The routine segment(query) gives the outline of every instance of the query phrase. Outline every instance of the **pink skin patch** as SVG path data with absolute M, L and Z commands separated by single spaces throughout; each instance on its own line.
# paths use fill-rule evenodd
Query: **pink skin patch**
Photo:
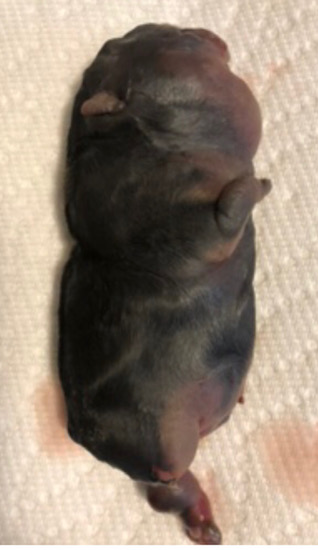
M 180 473 L 179 475 L 176 473 L 172 474 L 171 472 L 162 470 L 162 469 L 155 467 L 152 468 L 153 473 L 159 481 L 161 481 L 167 483 L 171 482 L 180 477 Z
M 264 427 L 257 435 L 257 442 L 262 454 L 264 471 L 269 482 L 285 495 L 284 496 L 300 505 L 307 504 L 318 506 L 318 425 L 311 425 L 298 419 L 289 419 L 273 422 Z
M 62 391 L 58 382 L 52 379 L 48 379 L 38 386 L 34 393 L 34 406 L 36 414 L 37 424 L 37 434 L 39 447 L 42 452 L 53 457 L 63 458 L 70 456 L 80 456 L 82 452 L 81 448 L 72 441 L 68 435 L 66 425 L 66 411 Z

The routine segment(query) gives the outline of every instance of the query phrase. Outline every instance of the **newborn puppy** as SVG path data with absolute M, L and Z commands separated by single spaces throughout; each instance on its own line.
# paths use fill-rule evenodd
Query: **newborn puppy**
M 59 369 L 68 411 L 68 429 L 70 436 L 99 459 L 126 472 L 131 478 L 147 483 L 148 500 L 155 509 L 179 513 L 189 537 L 199 543 L 220 543 L 221 535 L 213 520 L 207 497 L 188 469 L 195 455 L 199 440 L 226 421 L 242 393 L 253 350 L 255 331 L 255 309 L 252 283 L 255 263 L 254 232 L 251 214 L 254 206 L 270 191 L 270 182 L 255 178 L 252 161 L 260 139 L 261 123 L 259 107 L 247 86 L 229 70 L 229 52 L 224 42 L 211 32 L 200 29 L 179 29 L 173 26 L 148 24 L 138 27 L 121 38 L 107 41 L 85 73 L 81 87 L 75 99 L 68 141 L 66 211 L 70 231 L 77 243 L 65 268 L 61 291 Z

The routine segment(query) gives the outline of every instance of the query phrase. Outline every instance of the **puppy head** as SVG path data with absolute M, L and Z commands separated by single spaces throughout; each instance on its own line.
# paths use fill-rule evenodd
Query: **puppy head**
M 248 88 L 228 68 L 229 54 L 225 43 L 211 32 L 200 29 L 180 29 L 167 25 L 150 25 L 138 27 L 123 37 L 106 43 L 84 75 L 83 83 L 75 102 L 69 140 L 70 190 L 67 208 L 69 224 L 75 237 L 90 250 L 117 261 L 123 258 L 158 274 L 175 274 L 176 263 L 182 272 L 190 258 L 193 272 L 197 272 L 196 261 L 220 262 L 231 255 L 237 244 L 253 206 L 265 193 L 265 187 L 254 180 L 251 161 L 260 137 L 260 118 L 257 104 Z M 230 181 L 230 200 L 223 194 Z M 249 183 L 242 184 L 246 174 Z M 202 164 L 200 155 L 206 159 Z M 238 179 L 241 183 L 232 185 Z
M 92 131 L 105 131 L 127 118 L 132 119 L 153 144 L 167 150 L 184 150 L 203 149 L 217 150 L 247 158 L 254 155 L 260 136 L 260 118 L 258 106 L 247 86 L 231 72 L 228 65 L 229 53 L 226 44 L 212 32 L 202 29 L 181 29 L 167 25 L 148 24 L 138 27 L 121 38 L 112 40 L 105 44 L 84 76 L 81 99 L 78 110 L 85 119 L 86 128 Z

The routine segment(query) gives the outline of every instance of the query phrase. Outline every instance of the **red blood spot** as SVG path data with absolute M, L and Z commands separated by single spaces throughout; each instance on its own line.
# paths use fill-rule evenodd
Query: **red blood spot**
M 257 436 L 258 445 L 261 450 L 264 461 L 264 470 L 269 482 L 276 486 L 287 498 L 301 504 L 310 504 L 318 507 L 318 425 L 311 425 L 297 419 L 284 421 L 274 422 L 264 428 Z
M 276 63 L 271 63 L 267 65 L 268 77 L 268 81 L 272 82 L 273 81 L 278 77 L 279 77 L 286 72 L 287 72 L 290 66 L 290 62 L 288 61 L 284 61 L 286 62 L 278 64 Z
M 286 73 L 287 73 L 290 67 L 290 61 L 286 61 L 283 63 L 278 64 L 276 63 L 270 63 L 266 65 L 264 72 L 261 76 L 259 75 L 248 72 L 242 73 L 242 78 L 251 90 L 255 90 L 263 86 L 264 86 L 266 91 L 270 89 L 276 81 L 279 78 Z
M 60 385 L 52 379 L 47 379 L 34 391 L 34 404 L 37 421 L 37 433 L 40 450 L 49 455 L 61 457 L 65 457 L 71 455 L 80 455 L 82 451 L 80 447 L 73 442 L 68 435 L 66 425 L 66 412 L 63 394 Z

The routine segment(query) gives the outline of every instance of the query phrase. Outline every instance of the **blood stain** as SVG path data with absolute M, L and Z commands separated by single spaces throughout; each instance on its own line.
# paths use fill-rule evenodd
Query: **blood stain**
M 38 440 L 40 449 L 48 455 L 62 457 L 72 456 L 81 454 L 81 448 L 72 441 L 68 434 L 66 424 L 66 411 L 63 394 L 60 385 L 52 379 L 48 379 L 40 384 L 34 393 L 34 405 L 36 414 L 37 424 Z
M 206 494 L 210 502 L 212 513 L 216 523 L 223 533 L 230 527 L 233 520 L 232 514 L 233 510 L 230 500 L 224 489 L 222 489 L 216 479 L 216 475 L 211 468 L 198 477 L 198 479 L 203 490 Z
M 257 442 L 263 457 L 264 472 L 269 482 L 276 486 L 287 498 L 294 501 L 298 504 L 310 504 L 318 507 L 318 425 L 311 425 L 298 419 L 290 419 L 285 421 L 273 422 L 262 429 L 257 435 Z

